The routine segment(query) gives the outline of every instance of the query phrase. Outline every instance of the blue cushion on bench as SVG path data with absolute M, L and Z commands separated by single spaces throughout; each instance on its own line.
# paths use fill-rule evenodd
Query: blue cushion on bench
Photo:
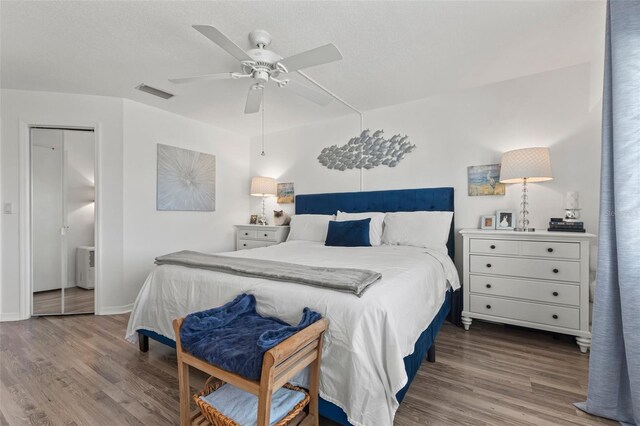
M 249 426 L 257 424 L 257 417 L 258 397 L 252 394 L 235 387 L 229 384 L 225 384 L 208 395 L 199 397 L 227 417 L 233 420 L 240 425 Z M 280 388 L 273 394 L 272 399 L 270 415 L 270 425 L 276 423 L 286 416 L 296 405 L 304 399 L 305 394 L 301 391 L 284 388 Z
M 276 318 L 263 317 L 257 314 L 255 296 L 244 293 L 230 302 L 220 307 L 187 315 L 180 330 L 181 345 L 187 352 L 212 364 L 252 380 L 258 380 L 261 374 L 262 362 L 264 353 L 289 337 L 320 319 L 321 315 L 307 308 L 303 310 L 302 318 L 298 325 L 292 326 Z

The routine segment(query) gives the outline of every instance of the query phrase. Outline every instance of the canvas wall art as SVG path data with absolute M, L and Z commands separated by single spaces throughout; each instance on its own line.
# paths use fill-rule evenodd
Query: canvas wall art
M 277 204 L 285 204 L 294 203 L 294 183 L 277 183 Z
M 157 210 L 164 211 L 215 211 L 216 181 L 216 159 L 215 155 L 208 154 L 166 145 L 157 144 Z
M 468 196 L 505 195 L 505 184 L 499 183 L 500 175 L 500 164 L 493 164 L 489 165 L 472 166 L 468 167 Z

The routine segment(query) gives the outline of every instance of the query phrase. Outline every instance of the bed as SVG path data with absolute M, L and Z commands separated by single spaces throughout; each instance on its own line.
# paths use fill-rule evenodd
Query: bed
M 255 277 L 239 277 L 220 272 L 169 265 L 158 266 L 148 277 L 134 305 L 127 332 L 127 340 L 134 341 L 141 336 L 141 349 L 146 350 L 146 339 L 150 338 L 174 347 L 171 319 L 199 310 L 221 305 L 244 291 L 256 295 L 260 314 L 277 316 L 291 323 L 297 322 L 303 307 L 307 306 L 322 313 L 331 323 L 325 338 L 325 352 L 321 370 L 320 411 L 322 415 L 344 425 L 392 424 L 395 413 L 428 350 L 433 357 L 435 336 L 454 305 L 459 284 L 453 261 L 453 223 L 447 245 L 448 255 L 414 247 L 392 246 L 366 247 L 326 247 L 319 242 L 293 241 L 270 247 L 229 253 L 224 255 L 283 261 L 314 266 L 355 267 L 382 272 L 383 279 L 371 287 L 359 298 L 353 295 L 286 282 L 276 282 Z M 348 212 L 453 211 L 453 188 L 448 188 L 423 189 L 327 194 L 300 195 L 296 197 L 296 214 L 332 214 L 339 210 Z M 302 373 L 296 380 L 296 384 L 304 386 L 306 378 Z

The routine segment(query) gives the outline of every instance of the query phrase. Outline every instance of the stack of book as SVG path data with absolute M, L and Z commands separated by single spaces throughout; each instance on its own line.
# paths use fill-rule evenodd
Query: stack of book
M 557 232 L 578 232 L 585 233 L 584 223 L 580 221 L 567 221 L 562 218 L 551 218 L 549 224 L 548 231 Z

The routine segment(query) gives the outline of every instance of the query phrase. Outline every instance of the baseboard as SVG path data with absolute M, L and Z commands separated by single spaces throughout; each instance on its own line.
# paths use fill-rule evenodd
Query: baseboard
M 133 307 L 133 303 L 130 304 L 121 306 L 102 307 L 97 314 L 98 315 L 113 315 L 127 313 L 131 312 L 131 311 Z
M 23 320 L 19 312 L 15 312 L 17 313 L 0 313 L 0 322 L 4 322 L 17 321 Z

